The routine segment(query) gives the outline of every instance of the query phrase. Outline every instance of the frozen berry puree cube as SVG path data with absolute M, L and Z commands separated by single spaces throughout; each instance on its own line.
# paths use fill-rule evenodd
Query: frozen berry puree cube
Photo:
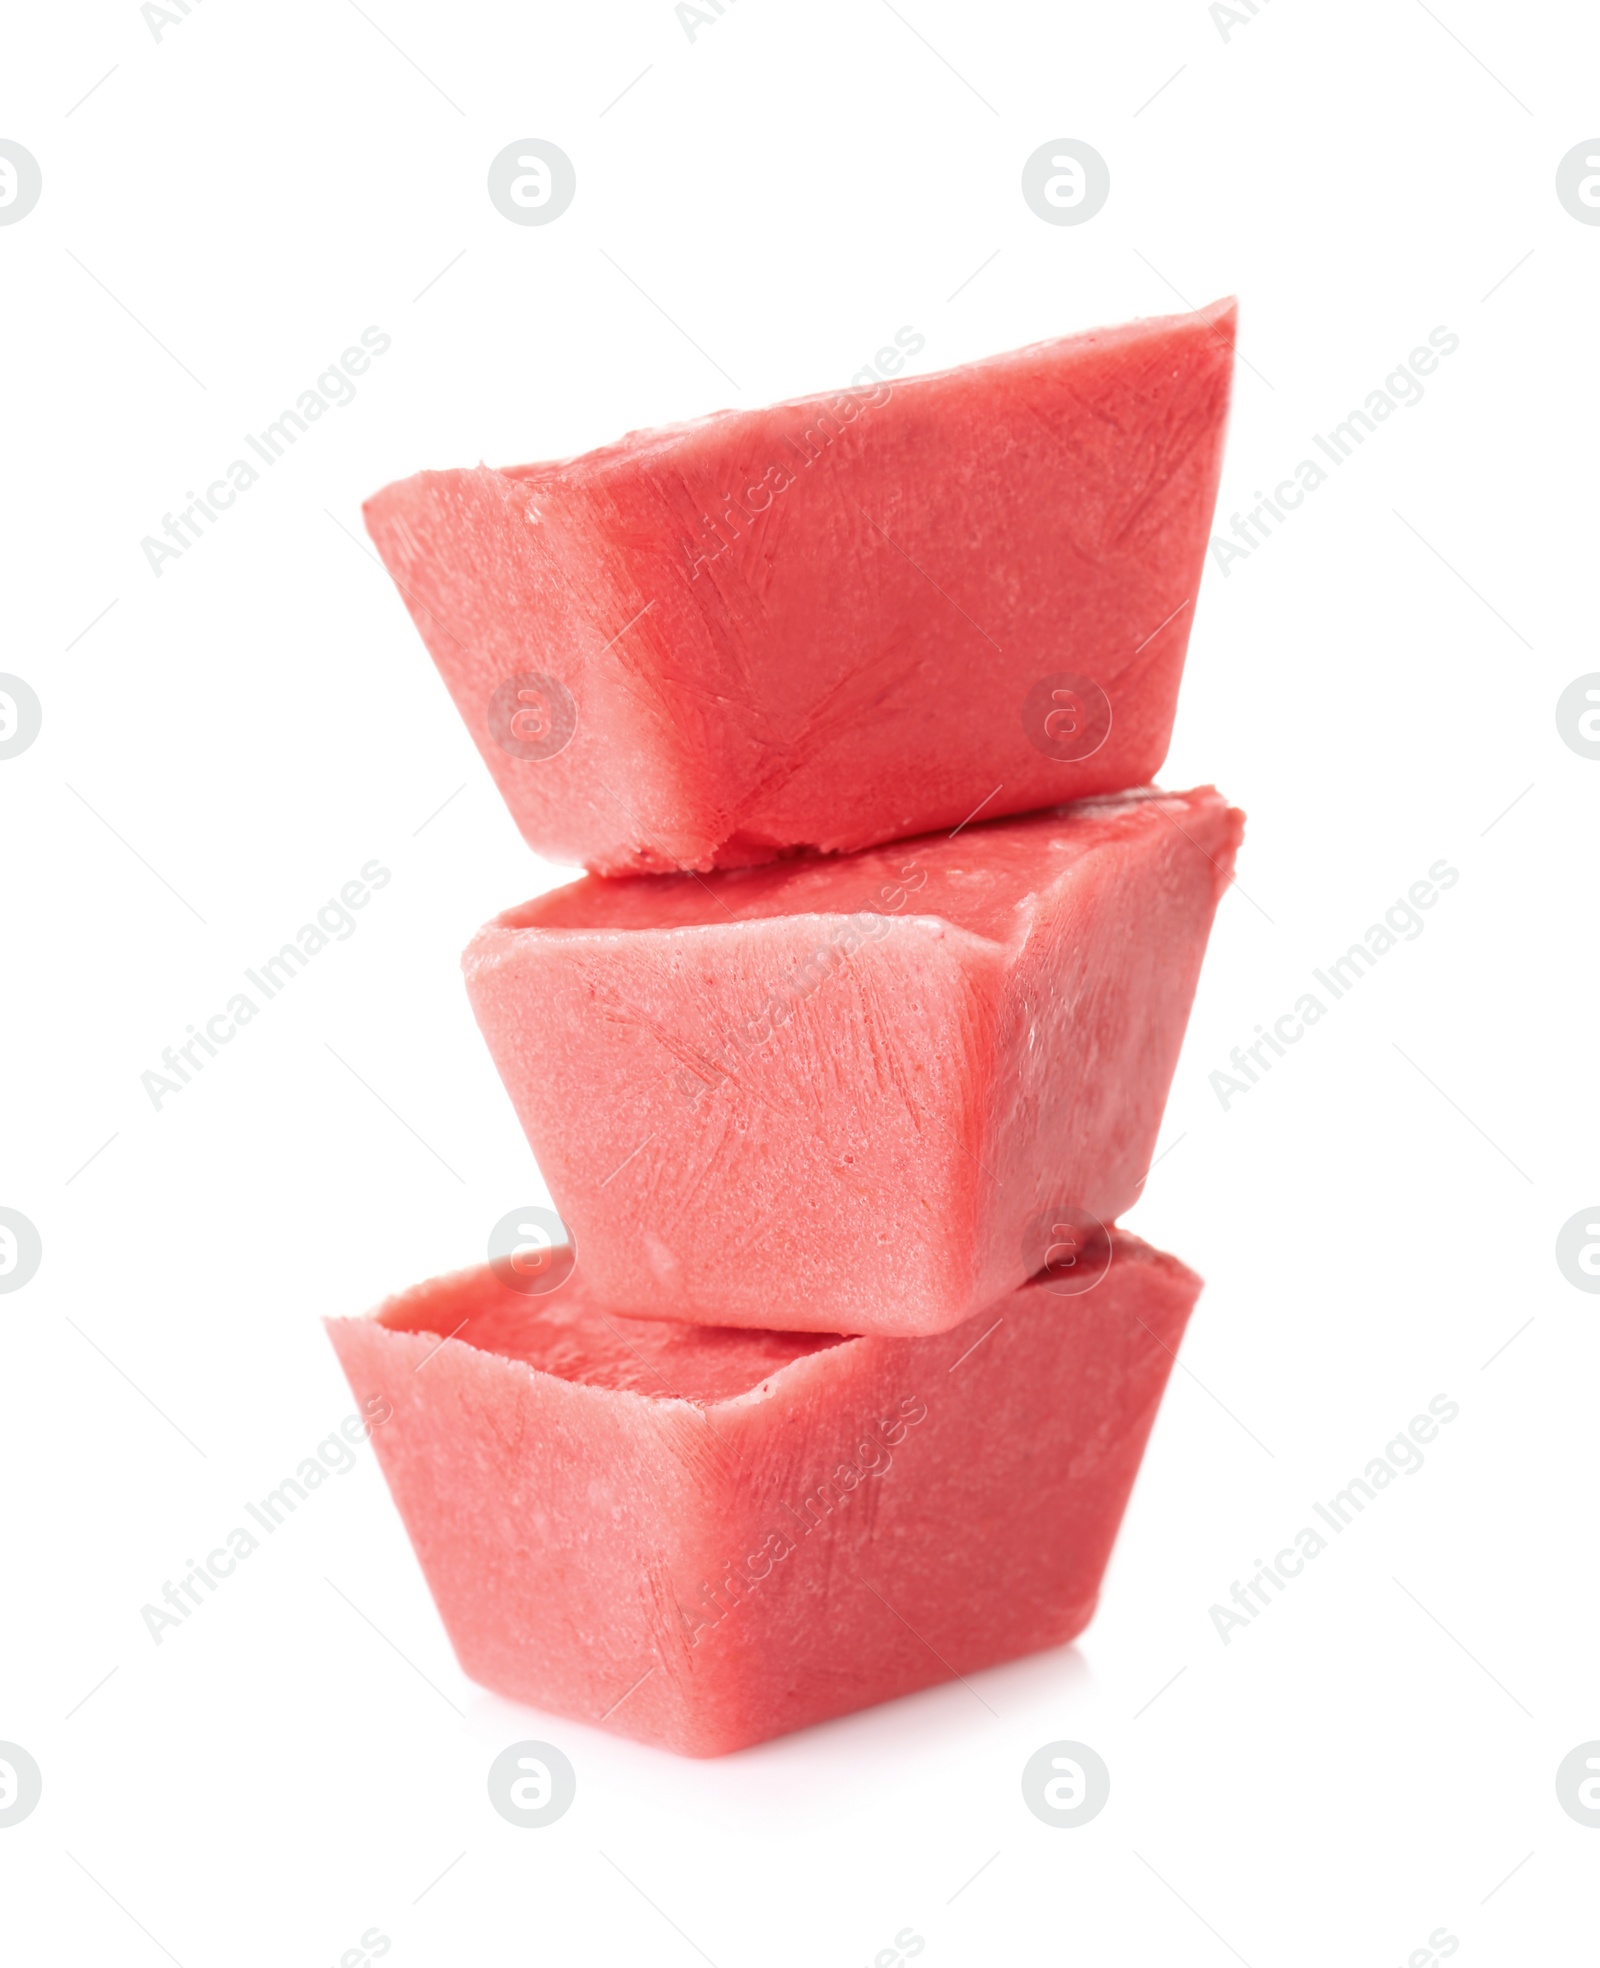
M 1101 1251 L 1093 1289 L 1063 1296 L 1048 1278 L 1025 1285 L 955 1331 L 908 1342 L 794 1331 L 800 1295 L 778 1291 L 763 1332 L 622 1317 L 593 1304 L 580 1267 L 554 1295 L 521 1297 L 486 1267 L 420 1285 L 366 1318 L 329 1322 L 331 1336 L 357 1398 L 393 1409 L 373 1444 L 464 1672 L 496 1693 L 693 1756 L 713 1756 L 1074 1638 L 1088 1619 L 1199 1280 L 1175 1260 L 1118 1231 Z
M 1211 788 L 1183 794 L 1136 793 L 863 851 L 695 876 L 588 877 L 502 915 L 476 936 L 463 958 L 471 1004 L 598 1303 L 709 1324 L 911 1336 L 952 1328 L 1045 1267 L 1062 1223 L 1108 1224 L 1134 1203 L 1149 1167 L 1216 903 L 1230 876 L 1243 819 Z
M 378 492 L 364 508 L 370 534 L 527 842 L 544 856 L 604 873 L 748 865 L 803 846 L 837 852 L 959 824 L 983 801 L 993 817 L 1147 783 L 1165 758 L 1216 494 L 1234 358 L 1234 304 L 1048 341 L 937 374 L 907 376 L 895 347 L 840 392 L 633 434 L 597 451 L 551 463 L 424 472 Z

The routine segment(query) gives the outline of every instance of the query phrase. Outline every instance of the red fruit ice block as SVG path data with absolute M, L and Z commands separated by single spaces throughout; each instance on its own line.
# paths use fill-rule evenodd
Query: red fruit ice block
M 862 382 L 844 391 L 633 434 L 601 450 L 553 463 L 423 473 L 383 489 L 364 508 L 369 531 L 527 842 L 545 856 L 604 872 L 755 864 L 801 846 L 842 851 L 960 823 L 983 801 L 994 817 L 1148 782 L 1165 757 L 1217 487 L 1233 360 L 1235 305 L 1225 301 L 1199 311 L 1046 342 L 939 374 Z
M 1067 1298 L 1034 1281 L 953 1332 L 912 1342 L 686 1326 L 601 1312 L 578 1271 L 550 1298 L 518 1297 L 486 1267 L 437 1280 L 393 1299 L 372 1318 L 328 1322 L 354 1394 L 393 1409 L 373 1444 L 464 1672 L 497 1693 L 694 1756 L 716 1755 L 1073 1638 L 1087 1623 L 1199 1279 L 1175 1260 L 1117 1231 L 1109 1268 L 1091 1294 Z M 771 1325 L 790 1325 L 798 1300 L 783 1292 L 771 1304 Z
M 1043 1268 L 1083 1214 L 1107 1224 L 1134 1202 L 1149 1167 L 1217 899 L 1229 879 L 1243 820 L 1212 788 L 1183 794 L 1136 793 L 836 857 L 694 876 L 589 877 L 506 913 L 479 932 L 463 957 L 471 1004 L 598 1302 L 704 1323 L 909 1336 L 951 1328 Z

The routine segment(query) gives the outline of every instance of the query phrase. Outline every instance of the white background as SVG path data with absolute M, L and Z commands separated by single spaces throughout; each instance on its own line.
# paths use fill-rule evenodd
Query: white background
M 1594 1408 L 1600 1307 L 1557 1271 L 1556 1231 L 1595 1198 L 1594 829 L 1600 772 L 1558 739 L 1554 701 L 1595 654 L 1594 321 L 1600 237 L 1556 201 L 1556 163 L 1593 132 L 1600 29 L 1582 9 L 1274 0 L 1225 36 L 1199 0 L 1110 9 L 742 0 L 691 40 L 666 0 L 583 7 L 206 0 L 157 41 L 131 0 L 9 12 L 0 129 L 41 160 L 42 202 L 0 238 L 5 323 L 4 660 L 43 700 L 44 735 L 0 771 L 5 837 L 5 1126 L 0 1197 L 41 1229 L 40 1273 L 0 1305 L 0 1733 L 38 1758 L 44 1802 L 0 1839 L 0 1950 L 19 1963 L 331 1964 L 376 1925 L 393 1962 L 864 1963 L 911 1926 L 927 1963 L 1401 1963 L 1445 1926 L 1460 1965 L 1590 1959 L 1598 1835 L 1558 1808 L 1556 1763 L 1597 1736 Z M 1138 1228 L 1209 1279 L 1092 1626 L 1078 1646 L 979 1677 L 959 1684 L 712 1764 L 691 1764 L 494 1700 L 458 1672 L 369 1448 L 158 1649 L 139 1611 L 351 1410 L 319 1321 L 479 1255 L 492 1222 L 544 1193 L 467 1010 L 456 956 L 480 920 L 561 877 L 524 850 L 358 523 L 361 497 L 418 467 L 553 457 L 639 426 L 842 383 L 907 324 L 924 369 L 1229 292 L 1242 296 L 1242 357 L 1220 513 L 1277 482 L 1439 324 L 1461 347 L 1266 546 L 1204 582 L 1166 784 L 1216 781 L 1250 813 L 1239 884 L 1224 901 Z M 340 942 L 158 1114 L 139 1078 L 372 856 L 394 877 Z M 159 581 L 138 546 L 372 323 L 394 344 L 337 409 Z M 1207 1079 L 1441 856 L 1460 883 L 1267 1079 L 1224 1111 Z M 1224 1647 L 1207 1613 L 1441 1392 L 1461 1417 L 1271 1609 Z M 489 1759 L 525 1735 L 552 1737 L 578 1768 L 578 1804 L 548 1831 L 513 1830 L 486 1802 Z M 1110 1806 L 1080 1831 L 1042 1826 L 1021 1804 L 1021 1764 L 1056 1737 L 1089 1741 L 1112 1769 Z M 579 195 L 557 224 L 516 228 L 486 198 L 488 159 L 528 135 L 571 154 Z M 1082 228 L 1041 224 L 1019 195 L 1023 159 L 1067 135 L 1109 160 L 1111 201 Z

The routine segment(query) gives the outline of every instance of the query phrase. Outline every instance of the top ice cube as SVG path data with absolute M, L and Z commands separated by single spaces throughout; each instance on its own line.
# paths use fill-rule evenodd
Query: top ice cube
M 957 368 L 630 435 L 612 446 L 557 463 L 423 473 L 382 490 L 364 508 L 369 531 L 528 843 L 544 856 L 607 873 L 751 865 L 806 847 L 838 852 L 960 824 L 980 806 L 988 819 L 1148 783 L 1165 757 L 1216 492 L 1231 380 L 1236 309 L 1230 302 L 1048 342 Z

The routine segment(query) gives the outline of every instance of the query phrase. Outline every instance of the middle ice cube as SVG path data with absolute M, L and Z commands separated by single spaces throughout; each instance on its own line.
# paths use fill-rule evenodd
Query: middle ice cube
M 472 1006 L 596 1298 L 619 1307 L 700 1323 L 912 1337 L 950 1328 L 1039 1272 L 1088 1285 L 1105 1253 L 1098 1231 L 1132 1204 L 1147 1172 L 1216 904 L 1230 877 L 1244 818 L 1210 788 L 1179 794 L 1142 791 L 829 857 L 710 874 L 581 880 L 504 914 L 477 934 L 463 958 Z

